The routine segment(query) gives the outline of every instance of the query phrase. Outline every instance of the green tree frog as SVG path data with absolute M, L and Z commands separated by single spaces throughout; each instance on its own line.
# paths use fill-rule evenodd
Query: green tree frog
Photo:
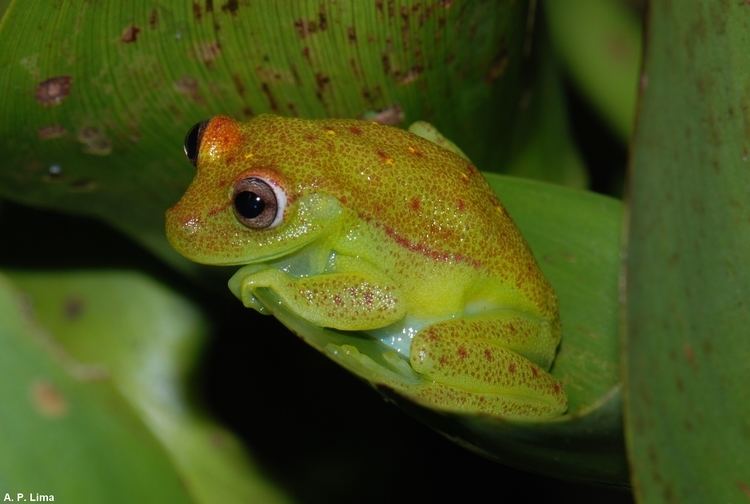
M 421 380 L 409 391 L 414 400 L 438 409 L 515 418 L 539 418 L 559 415 L 566 410 L 566 397 L 560 383 L 547 372 L 553 362 L 561 334 L 556 296 L 538 267 L 529 247 L 477 168 L 449 142 L 426 138 L 397 128 L 360 120 L 309 120 L 262 115 L 242 124 L 222 115 L 196 125 L 186 137 L 185 153 L 198 172 L 181 200 L 166 213 L 167 238 L 177 251 L 196 262 L 217 265 L 244 265 L 229 281 L 230 290 L 247 306 L 265 314 L 273 309 L 262 302 L 258 293 L 270 290 L 292 316 L 314 326 L 374 339 L 393 351 Z

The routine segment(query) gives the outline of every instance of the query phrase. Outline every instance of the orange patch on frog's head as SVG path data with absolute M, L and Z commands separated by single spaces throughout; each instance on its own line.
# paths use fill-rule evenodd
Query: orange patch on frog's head
M 232 265 L 257 262 L 295 250 L 312 239 L 320 226 L 313 220 L 315 215 L 307 201 L 306 211 L 300 212 L 299 192 L 294 173 L 285 174 L 279 152 L 285 150 L 273 139 L 283 139 L 285 123 L 261 116 L 246 123 L 239 123 L 227 117 L 217 116 L 193 131 L 194 156 L 186 144 L 187 158 L 196 165 L 194 179 L 182 197 L 166 214 L 166 232 L 171 245 L 184 256 L 199 263 Z M 260 212 L 270 215 L 270 219 L 247 219 L 242 209 L 254 211 L 258 208 L 254 198 L 260 201 Z M 332 209 L 320 203 L 316 209 L 331 215 Z

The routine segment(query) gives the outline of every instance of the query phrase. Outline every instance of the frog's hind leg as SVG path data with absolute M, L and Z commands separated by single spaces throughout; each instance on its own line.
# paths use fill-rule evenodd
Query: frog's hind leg
M 567 409 L 567 402 L 561 384 L 546 371 L 553 358 L 558 338 L 539 330 L 539 322 L 509 315 L 501 318 L 459 319 L 449 320 L 426 327 L 413 338 L 410 355 L 410 362 L 414 370 L 427 378 L 426 384 L 417 394 L 424 401 L 449 410 L 486 413 L 507 417 L 546 417 L 559 415 Z M 534 325 L 538 326 L 534 332 L 530 328 Z M 515 332 L 509 332 L 509 327 L 515 328 Z

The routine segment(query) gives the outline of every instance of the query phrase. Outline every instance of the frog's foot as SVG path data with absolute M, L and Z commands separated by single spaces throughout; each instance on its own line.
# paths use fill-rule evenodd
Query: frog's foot
M 315 325 L 344 330 L 361 330 L 384 326 L 404 317 L 404 309 L 396 287 L 382 279 L 355 273 L 328 273 L 307 277 L 294 277 L 276 269 L 266 269 L 246 276 L 235 283 L 241 300 L 248 306 L 254 307 L 257 302 L 255 290 L 265 288 L 272 289 L 289 311 Z
M 409 126 L 408 131 L 414 134 L 432 142 L 446 149 L 455 153 L 469 161 L 468 156 L 455 144 L 446 138 L 430 123 L 423 121 L 418 121 L 413 123 Z
M 427 378 L 427 383 L 417 394 L 422 400 L 446 409 L 458 411 L 482 412 L 505 417 L 547 417 L 559 415 L 567 409 L 567 401 L 561 385 L 542 367 L 508 347 L 531 348 L 526 353 L 547 365 L 549 351 L 535 350 L 536 338 L 530 338 L 525 346 L 502 330 L 510 321 L 475 320 L 457 319 L 443 322 L 427 327 L 415 336 L 411 347 L 410 362 L 414 370 Z M 554 356 L 556 341 L 550 349 Z M 514 323 L 519 326 L 523 319 L 519 318 Z M 488 330 L 480 335 L 479 330 Z

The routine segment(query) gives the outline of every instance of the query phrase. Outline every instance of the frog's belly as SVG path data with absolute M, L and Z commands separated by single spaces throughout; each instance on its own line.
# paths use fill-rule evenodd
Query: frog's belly
M 419 331 L 425 327 L 445 319 L 420 319 L 408 316 L 402 320 L 391 325 L 377 329 L 365 331 L 366 334 L 381 342 L 383 345 L 392 349 L 407 359 L 409 358 L 412 339 Z
M 421 329 L 433 324 L 461 316 L 465 311 L 466 294 L 477 280 L 477 274 L 473 271 L 463 271 L 462 267 L 432 264 L 430 270 L 422 269 L 416 261 L 413 271 L 402 271 L 394 277 L 401 279 L 401 300 L 406 306 L 408 315 L 404 319 L 385 327 L 366 331 L 367 334 L 408 359 L 412 340 Z

